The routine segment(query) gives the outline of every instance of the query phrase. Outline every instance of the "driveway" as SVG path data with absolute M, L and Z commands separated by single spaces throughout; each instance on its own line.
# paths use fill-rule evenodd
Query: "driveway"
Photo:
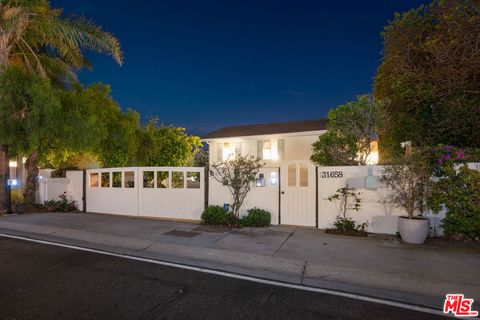
M 270 279 L 323 288 L 352 292 L 433 307 L 440 308 L 446 293 L 461 293 L 480 301 L 480 247 L 475 244 L 461 244 L 432 240 L 421 246 L 408 245 L 391 236 L 375 235 L 365 238 L 329 235 L 317 229 L 282 226 L 274 226 L 263 229 L 246 228 L 229 230 L 225 228 L 204 226 L 195 223 L 144 219 L 94 214 L 74 213 L 48 213 L 0 217 L 0 233 L 17 235 L 145 257 L 216 269 Z

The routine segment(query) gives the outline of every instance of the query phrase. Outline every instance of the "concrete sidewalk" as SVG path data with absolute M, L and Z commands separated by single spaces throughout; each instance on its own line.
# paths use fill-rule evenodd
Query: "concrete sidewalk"
M 480 299 L 480 245 L 451 244 L 433 239 L 422 246 L 406 245 L 394 237 L 376 235 L 364 238 L 329 235 L 317 229 L 281 226 L 274 226 L 264 229 L 245 228 L 232 230 L 199 225 L 194 223 L 143 219 L 94 214 L 74 213 L 48 213 L 0 217 L 0 233 L 16 235 L 144 257 L 192 265 L 281 281 L 355 293 L 405 302 L 441 309 L 445 293 L 461 293 L 476 300 L 477 307 Z

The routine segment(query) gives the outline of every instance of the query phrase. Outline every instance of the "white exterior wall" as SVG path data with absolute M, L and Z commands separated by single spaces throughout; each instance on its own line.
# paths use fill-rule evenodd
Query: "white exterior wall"
M 259 171 L 265 176 L 265 187 L 256 187 L 254 182 L 252 183 L 252 187 L 245 200 L 240 211 L 241 216 L 246 215 L 248 210 L 255 207 L 266 210 L 271 213 L 271 224 L 275 225 L 278 224 L 279 204 L 279 191 L 278 168 L 263 168 Z M 223 206 L 225 203 L 232 204 L 232 197 L 227 188 L 223 186 L 212 177 L 209 177 L 209 205 L 216 205 Z M 275 185 L 272 185 L 270 180 L 271 172 L 277 172 L 277 180 Z
M 342 166 L 338 167 L 318 167 L 318 228 L 331 228 L 336 217 L 340 212 L 340 201 L 329 201 L 328 197 L 336 193 L 337 190 L 348 185 L 355 187 L 357 192 L 360 192 L 361 204 L 360 211 L 348 210 L 347 215 L 359 224 L 369 222 L 368 232 L 394 234 L 397 232 L 397 217 L 404 214 L 401 209 L 395 208 L 390 204 L 386 202 L 387 189 L 381 187 L 375 190 L 366 189 L 363 187 L 357 187 L 364 184 L 365 178 L 368 174 L 368 166 Z M 373 166 L 373 175 L 380 176 L 381 172 L 381 166 Z M 337 176 L 340 171 L 343 177 L 327 178 L 329 176 Z
M 79 210 L 83 210 L 83 171 L 66 171 L 66 178 L 50 178 L 50 169 L 41 173 L 38 180 L 37 203 L 42 204 L 50 200 L 60 200 L 59 196 L 65 192 L 70 200 L 76 201 L 77 207 Z M 44 173 L 48 177 L 43 176 Z
M 257 141 L 262 140 L 275 140 L 284 139 L 284 158 L 277 160 L 263 160 L 265 163 L 265 167 L 279 167 L 284 163 L 294 160 L 304 160 L 309 161 L 312 154 L 312 144 L 319 139 L 317 138 L 326 131 L 323 130 L 319 131 L 303 133 L 281 134 L 275 135 L 253 136 L 234 138 L 212 139 L 209 143 L 209 159 L 211 164 L 217 162 L 218 149 L 218 144 L 242 142 L 242 155 L 252 155 L 256 157 L 260 155 L 257 154 Z

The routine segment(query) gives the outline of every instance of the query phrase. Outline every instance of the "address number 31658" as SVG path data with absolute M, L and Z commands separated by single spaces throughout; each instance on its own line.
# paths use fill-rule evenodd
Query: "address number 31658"
M 321 174 L 321 178 L 342 178 L 343 176 L 343 172 L 341 171 L 322 171 Z

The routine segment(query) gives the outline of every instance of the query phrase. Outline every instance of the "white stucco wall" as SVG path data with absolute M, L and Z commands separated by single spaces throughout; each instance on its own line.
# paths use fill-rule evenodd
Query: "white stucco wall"
M 210 163 L 218 162 L 217 156 L 218 154 L 218 144 L 242 142 L 242 155 L 252 155 L 257 157 L 257 141 L 262 140 L 273 140 L 277 141 L 280 139 L 284 139 L 284 158 L 277 160 L 263 160 L 266 167 L 278 167 L 287 162 L 294 160 L 310 160 L 312 152 L 312 145 L 316 140 L 317 142 L 319 135 L 327 131 L 316 131 L 318 132 L 284 134 L 257 136 L 251 136 L 235 138 L 216 139 L 209 142 L 209 157 Z
M 83 210 L 83 171 L 66 171 L 66 178 L 50 178 L 50 170 L 40 172 L 38 182 L 37 199 L 37 203 L 42 204 L 46 201 L 53 200 L 60 200 L 59 196 L 65 192 L 66 192 L 68 199 L 76 201 L 78 210 Z
M 256 187 L 254 183 L 252 183 L 252 188 L 245 200 L 241 209 L 240 214 L 243 216 L 247 214 L 248 209 L 256 207 L 269 211 L 271 214 L 271 223 L 274 225 L 278 224 L 279 202 L 279 191 L 278 168 L 261 168 L 260 173 L 264 174 L 265 180 L 265 187 Z M 226 187 L 223 186 L 212 177 L 209 177 L 209 205 L 217 205 L 222 206 L 226 203 L 230 204 L 232 201 L 231 195 L 228 191 Z M 272 185 L 270 180 L 271 172 L 277 172 L 277 181 L 275 185 Z

